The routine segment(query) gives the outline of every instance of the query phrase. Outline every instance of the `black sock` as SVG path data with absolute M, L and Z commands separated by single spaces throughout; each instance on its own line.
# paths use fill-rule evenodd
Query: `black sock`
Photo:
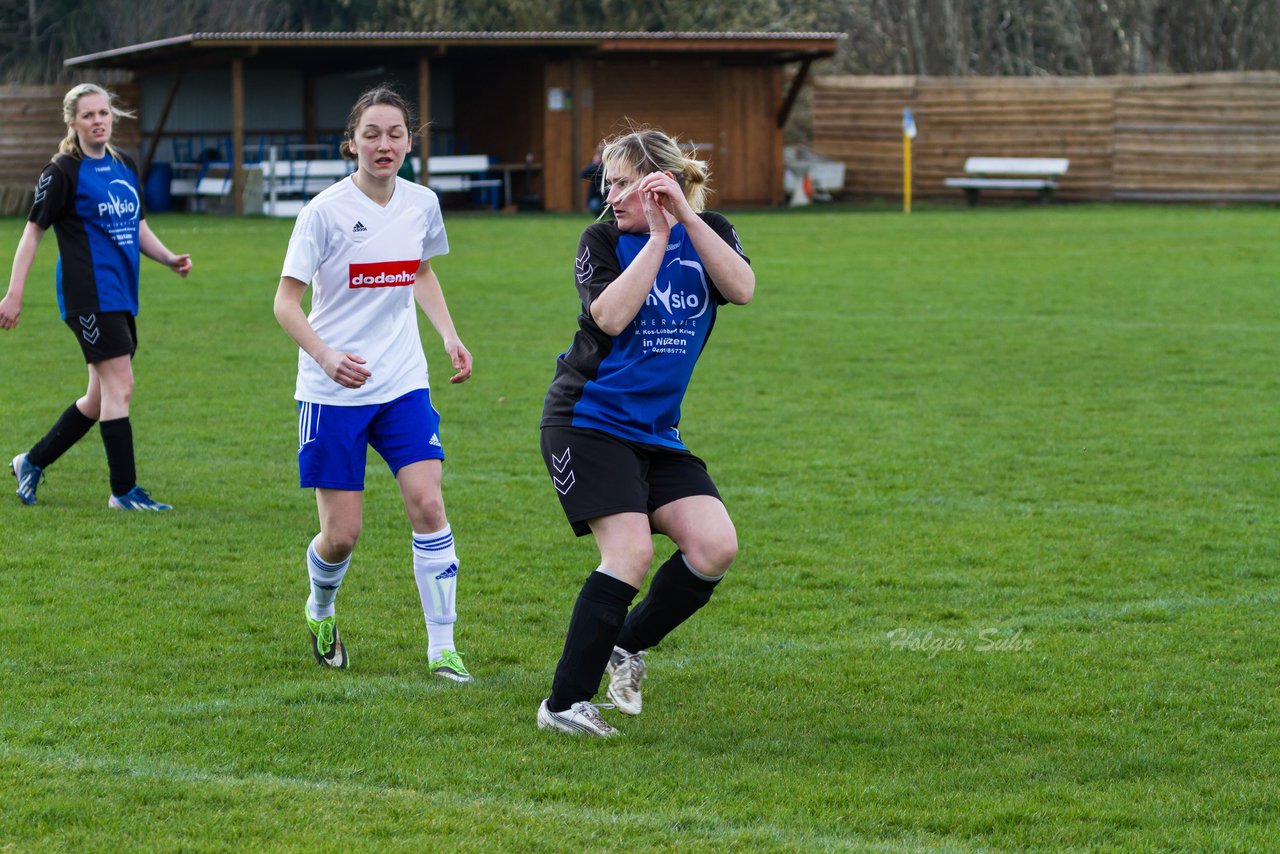
M 565 711 L 576 702 L 592 699 L 597 692 L 616 638 L 630 605 L 638 591 L 628 584 L 602 572 L 596 571 L 591 573 L 582 587 L 573 610 L 562 656 L 556 669 L 548 707 L 553 712 Z
M 621 648 L 633 653 L 651 648 L 708 602 L 719 581 L 707 581 L 692 574 L 685 563 L 681 552 L 677 551 L 660 568 L 653 578 L 647 595 L 628 615 L 615 643 Z
M 61 415 L 45 436 L 36 443 L 28 453 L 28 463 L 42 469 L 52 464 L 85 435 L 92 428 L 96 421 L 85 416 L 73 402 Z
M 100 431 L 106 452 L 112 495 L 122 496 L 129 492 L 136 484 L 136 471 L 131 423 L 127 417 L 100 422 Z

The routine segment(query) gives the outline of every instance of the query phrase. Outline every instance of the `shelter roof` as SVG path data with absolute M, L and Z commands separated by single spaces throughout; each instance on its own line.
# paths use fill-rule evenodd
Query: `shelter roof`
M 518 50 L 562 49 L 593 54 L 690 52 L 712 54 L 734 54 L 777 63 L 831 57 L 845 34 L 833 32 L 637 32 L 615 31 L 585 32 L 564 31 L 500 32 L 429 31 L 421 32 L 199 32 L 120 47 L 65 59 L 65 67 L 108 67 L 137 69 L 203 61 L 218 63 L 232 56 L 251 56 L 261 59 L 332 61 L 336 52 L 377 50 L 391 60 L 421 56 L 424 50 L 440 56 L 450 52 L 470 54 Z

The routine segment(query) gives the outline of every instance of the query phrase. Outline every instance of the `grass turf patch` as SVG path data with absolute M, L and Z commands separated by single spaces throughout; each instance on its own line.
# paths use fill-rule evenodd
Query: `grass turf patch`
M 329 673 L 313 665 L 300 612 L 307 588 L 301 555 L 316 526 L 313 499 L 295 485 L 294 349 L 270 314 L 290 222 L 153 216 L 155 232 L 197 264 L 187 282 L 145 261 L 134 420 L 141 483 L 178 510 L 166 515 L 108 513 L 105 463 L 96 430 L 49 470 L 37 508 L 0 500 L 0 680 L 1 840 L 20 849 L 299 850 L 328 839 L 340 848 L 721 848 L 886 850 L 1267 849 L 1279 838 L 1275 743 L 1263 733 L 1277 703 L 1274 620 L 1280 552 L 1277 518 L 1274 210 L 1052 206 L 968 210 L 747 212 L 731 215 L 760 278 L 755 302 L 723 310 L 684 407 L 683 436 L 709 463 L 741 534 L 741 557 L 710 606 L 652 653 L 644 716 L 619 722 L 625 738 L 601 744 L 558 738 L 534 729 L 577 588 L 598 557 L 563 521 L 537 450 L 537 417 L 554 362 L 576 328 L 571 260 L 583 219 L 565 216 L 449 216 L 452 253 L 434 263 L 477 369 L 473 381 L 453 388 L 437 338 L 423 323 L 446 449 L 445 494 L 461 557 L 458 642 L 479 682 L 461 687 L 430 678 L 399 493 L 379 460 L 371 456 L 364 532 L 337 607 L 352 671 Z M 32 270 L 20 328 L 0 336 L 0 440 L 8 457 L 26 449 L 83 389 L 84 367 L 54 305 L 50 245 Z M 6 220 L 0 249 L 11 254 L 22 223 Z

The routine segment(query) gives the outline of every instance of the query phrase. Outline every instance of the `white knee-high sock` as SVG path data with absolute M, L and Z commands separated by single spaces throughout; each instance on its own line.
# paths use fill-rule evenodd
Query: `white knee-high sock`
M 349 566 L 350 556 L 340 562 L 332 564 L 324 562 L 318 555 L 315 546 L 319 536 L 318 534 L 307 547 L 307 566 L 311 590 L 308 600 L 308 609 L 313 619 L 319 620 L 333 615 L 336 595 Z
M 428 534 L 413 533 L 413 565 L 427 629 L 429 645 L 428 660 L 435 660 L 443 650 L 454 650 L 453 629 L 457 616 L 455 604 L 458 561 L 450 526 L 440 531 Z

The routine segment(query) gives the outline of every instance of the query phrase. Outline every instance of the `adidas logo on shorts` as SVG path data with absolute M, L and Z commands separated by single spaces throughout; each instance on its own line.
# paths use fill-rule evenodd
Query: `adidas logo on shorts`
M 441 447 L 441 443 L 438 437 L 438 434 L 434 433 L 430 436 L 429 444 L 433 446 Z
M 366 228 L 361 221 L 357 221 L 352 230 L 353 233 L 366 232 L 368 228 Z

